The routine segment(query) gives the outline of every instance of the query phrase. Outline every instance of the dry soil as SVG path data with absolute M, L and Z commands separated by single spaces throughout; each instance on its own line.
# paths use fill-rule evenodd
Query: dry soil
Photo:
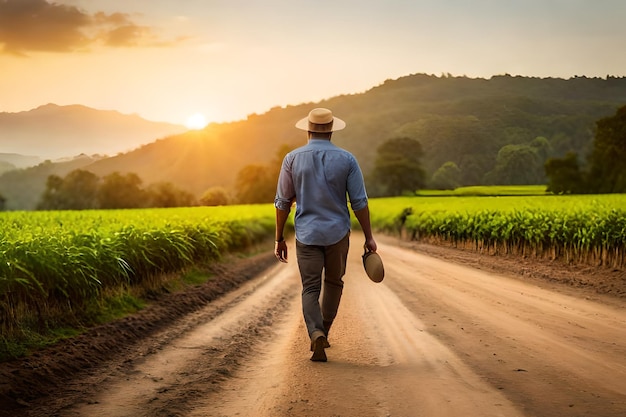
M 448 248 L 416 244 L 389 237 L 378 236 L 379 252 L 385 264 L 386 279 L 378 285 L 368 280 L 361 266 L 359 234 L 354 232 L 343 299 L 338 316 L 329 336 L 328 363 L 309 362 L 309 345 L 300 310 L 300 284 L 292 243 L 289 264 L 280 264 L 273 258 L 271 246 L 265 254 L 215 267 L 219 279 L 182 293 L 165 296 L 138 314 L 98 328 L 22 360 L 0 364 L 0 416 L 34 416 L 262 416 L 547 416 L 626 416 L 626 280 L 624 272 L 544 261 L 484 255 Z

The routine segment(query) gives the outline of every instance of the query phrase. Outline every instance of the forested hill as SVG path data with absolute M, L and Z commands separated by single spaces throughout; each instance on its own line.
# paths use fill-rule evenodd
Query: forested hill
M 363 93 L 338 96 L 320 102 L 276 107 L 261 115 L 250 115 L 247 120 L 222 124 L 212 124 L 202 131 L 168 137 L 122 155 L 97 161 L 84 167 L 99 175 L 115 172 L 136 172 L 145 183 L 168 181 L 197 195 L 213 186 L 234 187 L 236 177 L 243 167 L 252 164 L 268 164 L 274 161 L 281 146 L 295 147 L 306 143 L 306 134 L 294 128 L 294 123 L 314 107 L 328 107 L 347 122 L 347 128 L 333 135 L 333 141 L 356 154 L 367 178 L 373 169 L 378 146 L 390 138 L 407 137 L 420 141 L 425 152 L 422 162 L 429 180 L 444 163 L 453 162 L 460 171 L 461 185 L 490 184 L 530 184 L 545 183 L 543 164 L 549 157 L 562 157 L 569 151 L 576 151 L 583 160 L 591 148 L 596 120 L 615 114 L 616 109 L 626 104 L 626 77 L 593 78 L 579 77 L 569 79 L 496 76 L 489 79 L 416 74 L 385 82 Z M 7 199 L 7 206 L 11 208 L 11 200 L 4 177 L 0 177 L 0 191 Z M 30 170 L 24 170 L 21 175 L 27 177 L 35 174 Z M 15 183 L 17 175 L 11 175 L 11 181 Z M 41 191 L 46 181 L 41 178 Z
M 358 129 L 346 131 L 342 141 L 354 149 L 368 173 L 374 162 L 376 148 L 380 142 L 392 137 L 409 137 L 420 141 L 426 153 L 423 162 L 429 178 L 444 162 L 453 161 L 460 168 L 465 185 L 484 184 L 528 184 L 543 182 L 543 162 L 550 157 L 560 157 L 572 150 L 584 156 L 590 149 L 596 120 L 614 114 L 616 109 L 626 103 L 626 78 L 591 79 L 587 78 L 562 79 L 497 76 L 488 80 L 459 77 L 437 77 L 425 75 L 413 75 L 393 81 L 388 81 L 360 96 L 333 99 L 330 104 L 340 112 L 359 121 Z M 531 150 L 541 158 L 529 167 L 532 158 L 525 158 Z M 525 159 L 527 163 L 519 166 Z

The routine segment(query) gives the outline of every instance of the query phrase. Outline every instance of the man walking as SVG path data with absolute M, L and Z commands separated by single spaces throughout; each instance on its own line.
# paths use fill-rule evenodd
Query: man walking
M 296 255 L 302 282 L 302 306 L 304 319 L 311 342 L 312 361 L 327 362 L 325 350 L 329 345 L 327 339 L 330 328 L 337 314 L 343 289 L 351 225 L 348 200 L 365 236 L 365 247 L 370 251 L 376 252 L 377 246 L 372 234 L 367 196 L 362 173 L 357 161 L 351 153 L 331 143 L 332 133 L 347 126 L 344 121 L 334 116 L 329 109 L 317 108 L 310 111 L 309 115 L 296 123 L 296 128 L 309 132 L 307 144 L 288 153 L 283 160 L 279 177 L 275 201 L 276 213 L 276 232 L 275 255 L 282 262 L 287 262 L 288 249 L 283 235 L 284 227 L 294 201 L 296 202 L 295 224 L 296 242 Z

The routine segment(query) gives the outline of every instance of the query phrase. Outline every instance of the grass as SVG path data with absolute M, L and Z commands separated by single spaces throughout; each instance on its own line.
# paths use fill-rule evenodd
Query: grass
M 93 321 L 98 324 L 108 323 L 114 320 L 136 312 L 144 308 L 148 304 L 145 300 L 134 295 L 128 292 L 120 292 L 118 295 L 106 297 L 98 303 L 94 304 L 96 306 L 96 310 L 92 311 Z
M 31 332 L 25 328 L 21 338 L 8 338 L 4 336 L 0 336 L 0 362 L 2 362 L 21 357 L 26 356 L 30 353 L 53 345 L 61 340 L 74 337 L 82 333 L 82 329 L 65 325 L 60 325 L 48 328 L 46 332 Z
M 198 268 L 194 268 L 186 272 L 182 277 L 182 282 L 186 285 L 190 286 L 194 286 L 203 284 L 211 279 L 214 276 L 208 272 Z
M 416 193 L 417 196 L 431 197 L 435 196 L 439 197 L 444 196 L 524 196 L 547 195 L 551 195 L 546 190 L 546 185 L 521 185 L 519 186 L 474 186 L 462 187 L 452 190 L 421 190 Z

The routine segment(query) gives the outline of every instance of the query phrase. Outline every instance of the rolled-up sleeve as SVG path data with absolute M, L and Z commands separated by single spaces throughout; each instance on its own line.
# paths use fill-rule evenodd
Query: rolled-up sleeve
M 347 189 L 351 207 L 354 212 L 365 208 L 368 204 L 368 199 L 361 170 L 356 159 L 352 158 L 351 167 L 347 182 Z
M 286 211 L 290 211 L 292 203 L 295 198 L 295 190 L 291 172 L 292 159 L 291 159 L 289 154 L 284 158 L 278 180 L 277 189 L 274 204 L 277 209 Z

